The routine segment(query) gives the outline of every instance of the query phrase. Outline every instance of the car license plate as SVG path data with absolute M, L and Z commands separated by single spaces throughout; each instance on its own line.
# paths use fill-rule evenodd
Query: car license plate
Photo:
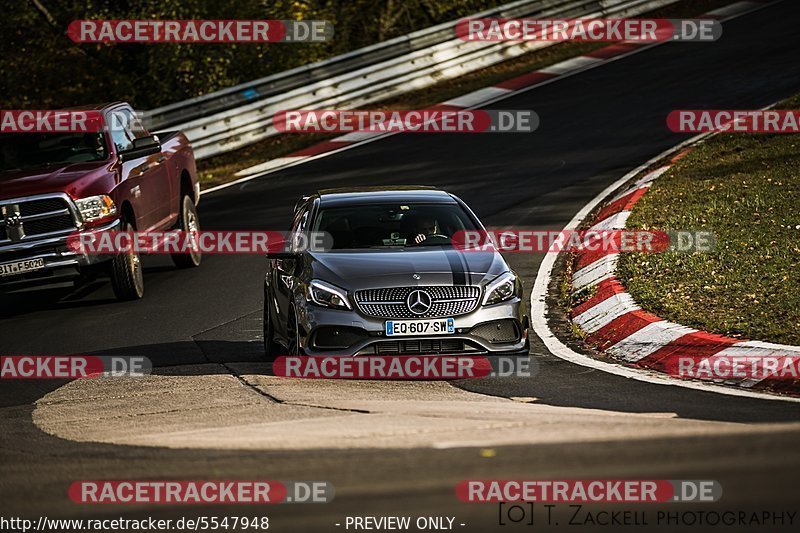
M 5 276 L 15 275 L 42 269 L 44 268 L 44 260 L 42 257 L 37 259 L 27 260 L 5 263 L 0 264 L 0 277 Z
M 390 336 L 430 335 L 446 335 L 455 333 L 453 318 L 442 318 L 444 319 L 414 320 L 385 321 L 385 335 Z

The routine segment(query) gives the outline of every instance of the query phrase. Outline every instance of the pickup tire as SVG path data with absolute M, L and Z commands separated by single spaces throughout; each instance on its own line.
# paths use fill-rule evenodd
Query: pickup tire
M 116 297 L 120 300 L 136 300 L 142 298 L 144 293 L 144 282 L 141 261 L 139 255 L 136 251 L 132 250 L 130 252 L 117 255 L 110 261 L 110 275 L 112 287 Z M 133 231 L 133 228 L 127 221 L 123 221 L 121 225 L 121 231 L 126 232 Z
M 196 232 L 200 231 L 199 219 L 194 202 L 190 196 L 184 195 L 181 200 L 181 210 L 176 229 L 181 230 L 187 233 Z M 202 258 L 202 253 L 198 250 L 189 253 L 181 254 L 170 254 L 175 265 L 180 268 L 190 268 L 199 266 Z

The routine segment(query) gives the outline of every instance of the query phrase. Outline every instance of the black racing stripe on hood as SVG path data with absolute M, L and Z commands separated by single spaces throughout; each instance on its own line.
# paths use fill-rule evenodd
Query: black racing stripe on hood
M 467 285 L 467 265 L 462 252 L 457 250 L 447 249 L 445 251 L 445 255 L 449 263 L 453 278 L 453 285 Z

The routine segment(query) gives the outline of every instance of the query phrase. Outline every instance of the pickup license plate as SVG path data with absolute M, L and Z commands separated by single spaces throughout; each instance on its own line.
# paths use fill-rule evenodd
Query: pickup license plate
M 4 263 L 0 264 L 0 277 L 14 275 L 39 270 L 44 268 L 44 258 L 39 258 L 37 259 L 27 260 Z
M 446 335 L 455 333 L 453 318 L 441 318 L 443 319 L 413 320 L 385 321 L 385 332 L 386 336 L 434 335 Z

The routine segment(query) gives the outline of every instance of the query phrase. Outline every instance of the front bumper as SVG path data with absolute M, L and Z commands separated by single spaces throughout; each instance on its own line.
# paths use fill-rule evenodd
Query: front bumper
M 68 245 L 68 239 L 76 233 L 54 237 L 12 243 L 0 246 L 0 263 L 44 259 L 44 268 L 23 274 L 0 277 L 0 284 L 7 284 L 41 278 L 45 280 L 55 272 L 64 269 L 69 269 L 77 273 L 83 268 L 106 261 L 114 256 L 107 255 L 85 254 L 78 253 L 70 249 Z M 120 224 L 118 220 L 98 228 L 92 228 L 92 233 L 107 231 L 116 231 L 120 229 Z
M 300 348 L 305 355 L 388 355 L 460 354 L 477 355 L 528 354 L 528 321 L 522 299 L 515 298 L 506 302 L 490 306 L 482 306 L 467 314 L 454 317 L 455 333 L 448 335 L 422 336 L 385 336 L 385 318 L 366 317 L 356 311 L 335 310 L 308 304 L 298 306 L 298 317 Z M 493 325 L 501 323 L 506 337 L 494 343 L 487 334 L 487 325 Z M 338 347 L 331 347 L 330 332 L 338 327 L 343 341 Z M 321 332 L 325 334 L 326 342 L 320 343 Z M 516 331 L 513 337 L 509 334 L 511 327 Z

